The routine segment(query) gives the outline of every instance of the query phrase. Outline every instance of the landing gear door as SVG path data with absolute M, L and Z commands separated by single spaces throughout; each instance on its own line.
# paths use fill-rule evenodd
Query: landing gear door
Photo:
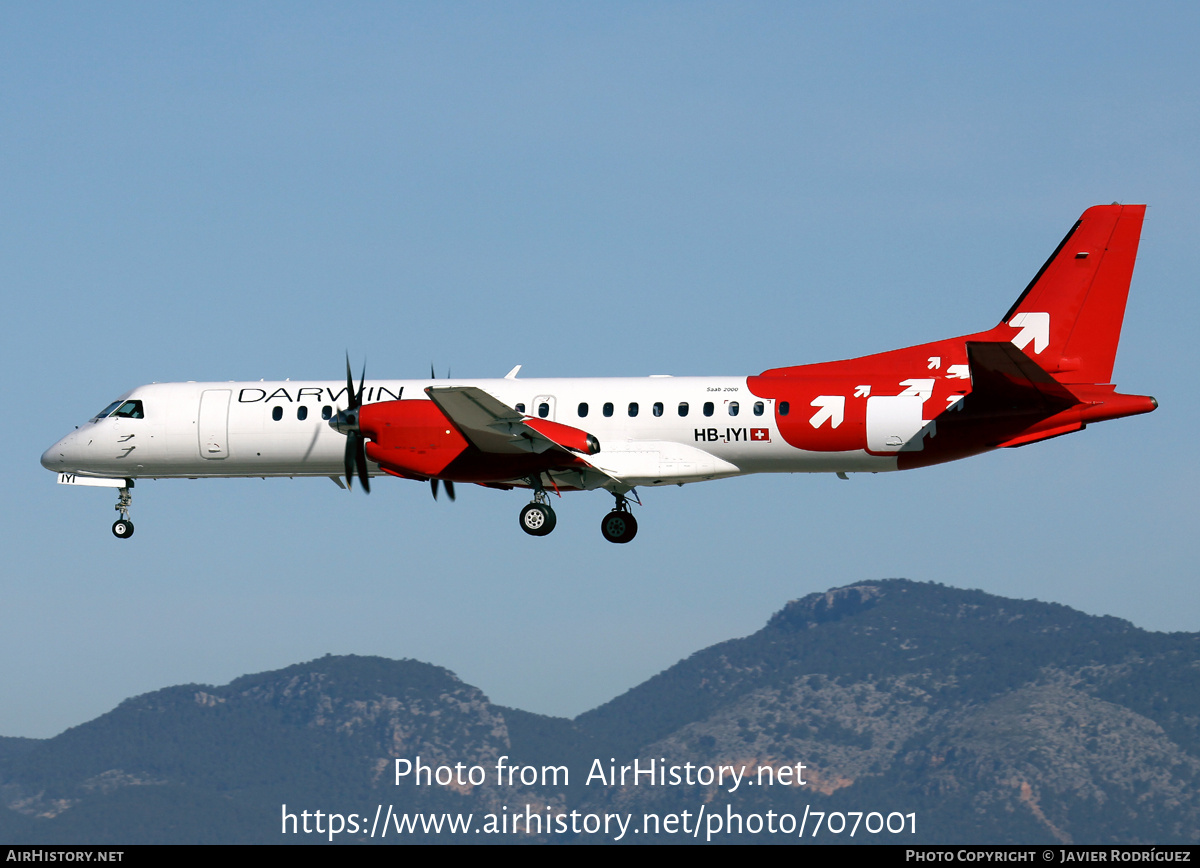
M 204 390 L 201 395 L 198 419 L 198 444 L 201 457 L 214 460 L 227 458 L 229 454 L 228 445 L 228 420 L 231 390 Z

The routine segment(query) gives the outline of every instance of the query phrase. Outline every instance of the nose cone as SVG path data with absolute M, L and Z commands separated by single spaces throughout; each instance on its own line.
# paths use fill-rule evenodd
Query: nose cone
M 43 467 L 54 472 L 62 472 L 70 470 L 79 456 L 77 431 L 69 434 L 60 440 L 44 452 L 41 457 L 41 463 Z

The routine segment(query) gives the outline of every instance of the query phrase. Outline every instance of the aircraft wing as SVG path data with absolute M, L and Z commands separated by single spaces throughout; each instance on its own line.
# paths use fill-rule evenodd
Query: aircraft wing
M 599 444 L 595 437 L 579 429 L 547 420 L 528 417 L 505 404 L 481 389 L 470 386 L 432 386 L 425 389 L 429 397 L 466 439 L 483 452 L 497 454 L 541 453 L 553 450 L 565 452 L 575 458 L 599 452 Z

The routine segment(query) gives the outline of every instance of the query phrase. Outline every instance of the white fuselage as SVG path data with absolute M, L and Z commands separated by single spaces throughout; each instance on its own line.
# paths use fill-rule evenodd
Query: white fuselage
M 427 400 L 426 386 L 473 385 L 531 417 L 548 419 L 588 431 L 600 441 L 601 451 L 589 460 L 632 484 L 647 485 L 676 484 L 758 472 L 884 471 L 897 468 L 894 456 L 872 456 L 863 451 L 827 453 L 808 452 L 788 445 L 777 431 L 774 402 L 750 394 L 745 377 L 659 377 L 637 378 L 441 380 L 376 380 L 365 383 L 364 404 L 395 400 Z M 139 403 L 140 418 L 116 414 L 89 421 L 56 443 L 42 455 L 42 465 L 56 472 L 117 479 L 342 475 L 346 439 L 326 421 L 348 404 L 344 381 L 289 381 L 164 383 L 140 386 L 119 399 Z

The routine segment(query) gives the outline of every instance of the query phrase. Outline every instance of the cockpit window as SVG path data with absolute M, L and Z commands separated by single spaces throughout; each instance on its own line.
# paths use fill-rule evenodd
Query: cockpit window
M 112 413 L 112 411 L 122 404 L 122 402 L 118 400 L 113 402 L 93 417 L 91 421 L 97 421 L 106 417 Z
M 143 403 L 139 400 L 132 400 L 122 403 L 113 414 L 116 417 L 120 417 L 136 419 L 140 419 L 144 418 Z

